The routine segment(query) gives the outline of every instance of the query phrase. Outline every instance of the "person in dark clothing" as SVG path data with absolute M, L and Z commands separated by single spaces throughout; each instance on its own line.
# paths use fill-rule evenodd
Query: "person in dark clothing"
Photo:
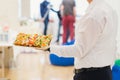
M 60 34 L 60 30 L 62 25 L 61 20 L 62 22 L 62 18 L 60 9 L 57 11 L 52 8 L 51 10 L 56 13 L 57 13 L 58 18 L 59 20 L 58 27 L 58 31 L 57 38 L 56 42 L 59 42 Z
M 49 7 L 48 7 L 50 3 L 46 0 L 45 0 L 41 3 L 40 4 L 40 10 L 41 16 L 44 22 L 44 30 L 43 34 L 46 35 L 47 34 L 47 30 L 49 21 Z

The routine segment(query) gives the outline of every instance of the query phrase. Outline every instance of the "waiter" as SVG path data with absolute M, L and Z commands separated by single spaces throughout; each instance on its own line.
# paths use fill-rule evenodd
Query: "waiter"
M 51 45 L 50 49 L 52 53 L 55 53 L 60 56 L 69 57 L 74 57 L 75 59 L 74 65 L 75 71 L 74 80 L 112 80 L 111 66 L 113 63 L 115 59 L 116 48 L 116 44 L 117 26 L 117 16 L 114 10 L 103 0 L 87 0 L 90 5 L 89 6 L 87 10 L 85 15 L 83 16 L 79 22 L 79 25 L 75 27 L 75 43 L 74 45 L 66 46 L 59 46 Z

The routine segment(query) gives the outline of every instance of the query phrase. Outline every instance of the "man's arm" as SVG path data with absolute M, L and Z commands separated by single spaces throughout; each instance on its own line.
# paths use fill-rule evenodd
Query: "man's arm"
M 76 4 L 74 0 L 73 5 L 73 15 L 76 16 Z
M 73 7 L 73 15 L 76 16 L 76 7 Z
M 57 13 L 59 11 L 57 11 L 52 8 L 51 9 L 52 11 Z
M 89 19 L 85 19 L 83 23 L 82 21 L 82 23 L 77 26 L 79 26 L 76 30 L 76 36 L 74 45 L 64 46 L 59 46 L 53 45 L 53 46 L 51 45 L 50 49 L 52 53 L 55 53 L 60 56 L 69 57 L 75 57 L 79 56 L 83 57 L 87 55 L 88 55 L 89 51 L 93 50 L 92 49 L 95 45 L 98 40 L 99 36 L 101 33 L 101 24 L 95 20 L 91 18 L 87 18 Z

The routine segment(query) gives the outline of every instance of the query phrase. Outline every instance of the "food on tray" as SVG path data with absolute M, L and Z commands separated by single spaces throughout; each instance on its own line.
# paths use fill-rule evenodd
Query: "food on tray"
M 16 38 L 15 42 L 13 43 L 16 45 L 24 46 L 37 47 L 42 48 L 49 47 L 50 42 L 52 38 L 52 36 L 50 35 L 45 35 L 31 34 L 19 33 Z

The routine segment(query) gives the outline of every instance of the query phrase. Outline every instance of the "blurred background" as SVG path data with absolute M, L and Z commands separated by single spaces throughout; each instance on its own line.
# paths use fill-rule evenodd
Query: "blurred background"
M 12 46 L 12 50 L 10 55 L 9 56 L 10 59 L 6 62 L 6 66 L 8 67 L 11 68 L 4 73 L 5 77 L 10 79 L 11 80 L 72 80 L 73 72 L 72 73 L 73 67 L 74 66 L 56 66 L 50 65 L 49 56 L 48 57 L 47 52 L 42 52 L 38 50 L 35 50 L 31 48 L 27 48 Z M 7 42 L 8 46 L 6 47 L 8 47 L 13 43 L 15 39 L 17 34 L 21 32 L 33 34 L 35 33 L 40 34 L 42 34 L 43 30 L 43 22 L 37 21 L 37 19 L 41 19 L 40 12 L 40 3 L 44 0 L 0 0 L 0 43 L 2 48 L 5 42 Z M 119 59 L 120 57 L 120 4 L 119 6 L 120 0 L 106 0 L 112 7 L 112 8 L 116 10 L 118 17 L 119 22 L 118 25 L 118 30 L 117 39 L 117 48 L 116 59 Z M 56 14 L 52 11 L 50 11 L 50 19 L 54 21 L 53 22 L 49 22 L 48 29 L 47 33 L 53 35 L 53 39 L 52 43 L 55 44 L 57 44 L 55 42 L 57 38 L 57 31 L 56 31 L 58 28 L 58 18 Z M 75 25 L 77 26 L 79 19 L 84 15 L 85 11 L 88 6 L 88 4 L 86 0 L 75 0 L 76 2 L 76 8 L 77 12 L 76 21 Z M 53 9 L 58 10 L 59 10 L 59 5 L 61 4 L 62 0 L 48 0 L 51 4 Z M 24 52 L 31 53 L 33 53 L 33 54 L 19 54 Z M 2 69 L 0 72 L 0 76 L 4 75 L 3 74 Z M 7 49 L 8 51 L 9 53 L 11 49 Z M 47 53 L 45 54 L 39 54 L 37 53 Z M 60 42 L 58 43 L 61 43 L 61 38 L 60 36 Z M 55 73 L 59 72 L 58 73 L 60 74 L 53 74 Z M 2 58 L 0 58 L 0 61 L 2 61 Z M 62 28 L 61 30 L 61 35 L 62 33 Z M 31 68 L 29 67 L 32 65 L 33 65 Z M 4 38 L 1 36 L 5 36 Z M 45 70 L 45 66 L 47 66 L 46 68 Z M 7 53 L 6 51 L 5 54 Z M 35 55 L 34 52 L 36 53 Z M 7 56 L 8 56 L 8 55 L 4 55 Z
M 3 1 L 1 0 L 0 5 L 0 31 L 1 33 L 2 27 L 8 26 L 6 27 L 10 27 L 8 28 L 14 31 L 12 32 L 17 31 L 26 32 L 26 28 L 27 30 L 28 33 L 34 32 L 32 33 L 38 33 L 42 32 L 43 24 L 42 22 L 37 22 L 34 20 L 41 18 L 40 13 L 40 3 L 44 0 L 5 0 Z M 87 0 L 75 0 L 76 2 L 76 6 L 77 12 L 76 10 L 77 14 L 76 19 L 79 20 L 81 16 L 85 13 L 86 7 L 87 9 L 88 3 L 85 1 Z M 48 29 L 49 27 L 48 33 L 53 33 L 55 37 L 54 37 L 56 40 L 56 33 L 57 33 L 56 31 L 58 27 L 57 28 L 58 24 L 58 18 L 56 14 L 52 11 L 50 11 L 50 15 L 49 17 L 54 20 L 54 23 L 49 23 L 50 28 L 49 26 Z M 118 19 L 120 19 L 119 16 L 120 18 L 120 4 L 119 6 L 120 1 L 118 0 L 105 0 L 117 11 L 118 17 Z M 56 10 L 59 10 L 59 5 L 60 5 L 62 0 L 56 0 L 58 1 L 52 0 L 48 0 L 51 4 L 53 6 L 52 8 Z M 118 35 L 117 39 L 118 47 L 120 47 L 120 20 L 119 20 Z M 120 48 L 118 48 L 118 53 L 120 52 Z M 77 25 L 77 20 L 76 23 Z M 33 31 L 30 30 L 35 30 Z M 12 39 L 14 39 L 13 37 Z

